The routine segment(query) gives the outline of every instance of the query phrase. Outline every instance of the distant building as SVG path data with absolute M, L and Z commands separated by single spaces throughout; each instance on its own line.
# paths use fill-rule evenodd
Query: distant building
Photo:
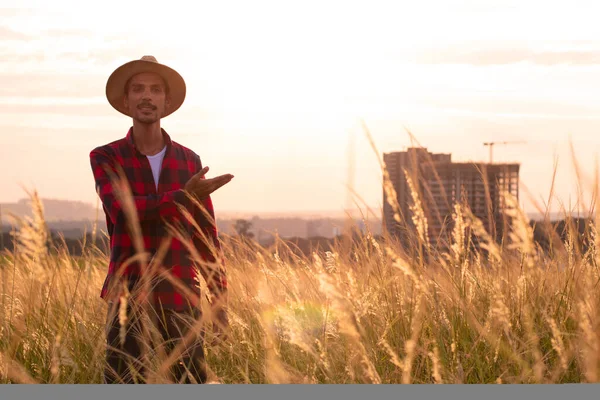
M 392 184 L 396 192 L 401 220 L 399 224 L 394 218 L 394 209 L 388 204 L 385 188 L 383 192 L 383 218 L 384 230 L 403 241 L 410 235 L 414 235 L 411 206 L 413 202 L 410 189 L 403 170 L 406 170 L 415 184 L 427 218 L 429 240 L 432 245 L 443 245 L 446 241 L 446 231 L 451 228 L 452 215 L 455 203 L 459 202 L 469 207 L 475 216 L 482 220 L 486 228 L 493 236 L 500 237 L 505 231 L 504 212 L 504 204 L 501 192 L 506 191 L 519 198 L 519 164 L 459 163 L 452 162 L 450 154 L 436 154 L 428 152 L 426 148 L 410 148 L 406 151 L 386 153 L 384 159 Z

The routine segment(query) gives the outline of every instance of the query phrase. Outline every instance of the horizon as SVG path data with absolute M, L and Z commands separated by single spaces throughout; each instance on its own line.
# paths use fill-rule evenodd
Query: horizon
M 308 210 L 279 212 L 265 211 L 267 212 L 255 211 L 231 210 L 222 209 L 216 213 L 217 219 L 224 220 L 232 220 L 237 218 L 251 220 L 254 218 L 265 219 L 346 219 L 349 213 L 352 219 L 361 219 L 361 216 L 365 216 L 369 221 L 373 222 L 370 218 L 375 217 L 375 221 L 382 222 L 381 214 L 374 215 L 374 214 L 365 209 L 339 210 Z M 564 210 L 547 213 L 551 219 L 560 218 L 566 214 L 579 217 L 585 217 L 582 211 L 578 211 L 574 210 L 568 213 Z M 42 202 L 46 201 L 50 201 L 70 203 L 79 203 L 96 210 L 95 206 L 91 203 L 83 201 L 76 201 L 68 199 L 52 198 L 41 198 Z M 30 199 L 24 197 L 15 202 L 0 202 L 0 216 L 2 224 L 7 223 L 4 219 L 8 214 L 2 210 L 2 206 L 30 201 Z M 535 211 L 530 211 L 525 213 L 529 218 L 537 220 L 546 214 Z M 70 219 L 58 220 L 54 219 L 50 222 L 67 222 L 95 221 L 92 219 L 80 219 Z M 99 221 L 104 221 L 104 214 L 101 208 L 99 210 Z
M 600 143 L 600 28 L 593 19 L 600 5 L 589 1 L 573 1 L 568 9 L 540 2 L 494 1 L 485 2 L 427 0 L 416 4 L 393 5 L 375 1 L 366 8 L 341 2 L 305 2 L 300 6 L 282 6 L 276 2 L 236 3 L 237 14 L 227 2 L 202 5 L 203 13 L 188 13 L 184 4 L 173 2 L 164 12 L 167 30 L 139 30 L 130 24 L 130 14 L 140 21 L 151 20 L 153 10 L 115 2 L 124 11 L 115 16 L 106 5 L 85 12 L 76 1 L 58 0 L 50 8 L 36 0 L 23 0 L 18 8 L 2 8 L 0 81 L 6 89 L 0 97 L 0 140 L 5 153 L 0 161 L 4 172 L 0 177 L 0 203 L 16 202 L 25 195 L 20 185 L 37 190 L 41 196 L 96 204 L 96 197 L 88 155 L 93 148 L 123 137 L 132 121 L 113 110 L 104 97 L 104 86 L 110 73 L 122 63 L 148 54 L 179 71 L 187 82 L 187 97 L 181 109 L 161 123 L 174 140 L 194 150 L 211 169 L 209 176 L 233 172 L 235 179 L 212 195 L 217 213 L 316 213 L 341 212 L 363 201 L 350 196 L 346 187 L 351 186 L 365 203 L 379 214 L 383 201 L 378 156 L 412 146 L 408 130 L 431 152 L 451 153 L 454 162 L 487 162 L 489 152 L 483 142 L 524 140 L 523 144 L 494 146 L 494 162 L 520 162 L 521 204 L 527 213 L 536 212 L 526 188 L 541 205 L 547 202 L 557 156 L 556 197 L 549 204 L 553 213 L 564 203 L 569 210 L 588 207 Z M 582 201 L 570 158 L 570 142 L 582 169 Z M 374 154 L 359 121 L 367 124 L 379 152 Z M 109 17 L 114 21 L 109 30 L 103 22 Z M 511 31 L 503 29 L 510 21 Z

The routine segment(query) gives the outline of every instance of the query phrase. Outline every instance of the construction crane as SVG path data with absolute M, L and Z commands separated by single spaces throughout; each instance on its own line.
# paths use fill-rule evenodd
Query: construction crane
M 483 142 L 484 146 L 489 146 L 489 163 L 491 164 L 493 161 L 493 146 L 496 144 L 510 144 L 523 143 L 527 143 L 524 141 L 504 141 L 502 142 Z

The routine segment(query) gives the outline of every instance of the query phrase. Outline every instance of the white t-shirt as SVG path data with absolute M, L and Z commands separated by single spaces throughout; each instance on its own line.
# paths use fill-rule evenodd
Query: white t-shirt
M 158 185 L 162 164 L 166 151 L 166 145 L 160 152 L 156 154 L 151 156 L 147 155 L 153 174 L 154 180 L 157 190 L 158 190 Z

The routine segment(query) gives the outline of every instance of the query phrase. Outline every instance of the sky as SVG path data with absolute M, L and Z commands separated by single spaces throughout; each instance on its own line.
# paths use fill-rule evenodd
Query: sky
M 583 173 L 583 201 L 589 203 L 600 143 L 600 26 L 597 22 L 600 5 L 593 1 L 433 0 L 409 1 L 243 1 L 95 2 L 20 0 L 16 9 L 13 2 L 0 1 L 0 202 L 13 202 L 26 196 L 23 187 L 37 190 L 42 197 L 97 203 L 88 154 L 93 148 L 124 137 L 132 121 L 111 108 L 104 96 L 106 80 L 112 71 L 125 62 L 150 54 L 180 72 L 188 84 L 185 104 L 176 112 L 161 123 L 174 140 L 194 150 L 211 169 L 209 176 L 232 173 L 235 179 L 212 195 L 217 211 L 267 212 L 339 211 L 349 206 L 348 184 L 359 194 L 358 204 L 378 210 L 383 203 L 378 158 L 382 152 L 400 151 L 411 145 L 410 133 L 429 151 L 451 153 L 455 161 L 488 161 L 487 141 L 525 141 L 494 147 L 494 162 L 521 162 L 521 202 L 527 211 L 535 209 L 526 192 L 537 202 L 547 203 L 555 160 L 559 163 L 551 211 L 557 211 L 561 202 L 574 208 L 579 193 L 570 152 L 571 143 Z M 380 153 L 373 152 L 360 122 L 364 120 Z

